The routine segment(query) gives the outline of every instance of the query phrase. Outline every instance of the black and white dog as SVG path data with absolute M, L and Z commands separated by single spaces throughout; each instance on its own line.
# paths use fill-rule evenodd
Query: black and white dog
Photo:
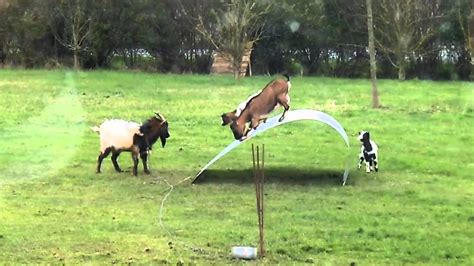
M 365 161 L 366 168 L 366 172 L 369 173 L 374 170 L 378 172 L 378 153 L 377 155 L 378 148 L 377 144 L 372 140 L 371 141 L 369 132 L 365 131 L 362 131 L 357 134 L 359 134 L 358 138 L 361 142 L 361 151 L 359 155 L 359 159 L 360 159 L 358 166 L 359 170 L 360 169 L 363 162 Z

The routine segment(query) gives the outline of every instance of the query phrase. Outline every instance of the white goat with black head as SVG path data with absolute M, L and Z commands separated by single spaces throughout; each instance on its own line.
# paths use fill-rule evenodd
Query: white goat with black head
M 366 168 L 366 172 L 369 173 L 372 171 L 378 171 L 378 147 L 376 143 L 372 140 L 370 138 L 370 133 L 366 131 L 362 131 L 358 133 L 358 138 L 361 142 L 361 151 L 359 155 L 359 159 L 360 159 L 358 166 L 359 170 L 361 167 L 363 162 L 365 161 Z
M 116 119 L 104 121 L 100 126 L 93 127 L 92 130 L 99 133 L 100 137 L 100 153 L 97 162 L 97 173 L 101 173 L 101 162 L 112 152 L 112 162 L 114 167 L 117 172 L 122 172 L 118 164 L 117 159 L 122 151 L 127 151 L 132 153 L 133 164 L 133 174 L 137 176 L 138 156 L 142 159 L 145 174 L 150 174 L 147 163 L 148 155 L 152 149 L 152 145 L 160 138 L 163 148 L 166 143 L 166 139 L 170 137 L 168 130 L 168 121 L 161 115 L 155 112 L 156 116 L 152 117 L 141 125 L 137 123 Z

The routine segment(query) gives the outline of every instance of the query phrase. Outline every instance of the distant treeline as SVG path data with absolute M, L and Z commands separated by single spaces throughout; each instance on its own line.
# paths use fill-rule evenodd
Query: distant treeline
M 44 67 L 50 68 L 75 66 L 85 69 L 103 68 L 124 69 L 180 73 L 208 73 L 212 62 L 213 45 L 196 30 L 197 20 L 203 21 L 219 30 L 217 17 L 228 2 L 236 1 L 253 2 L 249 0 L 44 0 L 40 1 L 22 0 L 0 1 L 0 66 L 23 67 L 27 68 Z M 369 76 L 369 59 L 367 45 L 367 27 L 366 0 L 253 0 L 258 5 L 271 5 L 261 16 L 261 37 L 255 44 L 251 59 L 252 74 L 271 74 L 285 72 L 295 74 L 359 78 Z M 385 78 L 458 79 L 467 80 L 473 77 L 471 60 L 474 17 L 470 0 L 374 0 L 373 4 L 378 73 L 378 77 Z

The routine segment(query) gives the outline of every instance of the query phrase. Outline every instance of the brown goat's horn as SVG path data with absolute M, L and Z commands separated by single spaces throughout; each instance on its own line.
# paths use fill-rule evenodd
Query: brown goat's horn
M 165 116 L 163 116 L 157 112 L 155 112 L 155 113 L 157 117 L 158 118 L 163 121 L 167 120 L 163 117 Z

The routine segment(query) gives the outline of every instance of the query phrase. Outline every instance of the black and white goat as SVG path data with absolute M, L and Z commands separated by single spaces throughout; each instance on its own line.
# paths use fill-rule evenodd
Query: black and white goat
M 103 159 L 112 153 L 112 162 L 114 167 L 117 172 L 122 172 L 118 164 L 117 159 L 122 151 L 127 151 L 132 153 L 133 164 L 133 175 L 137 175 L 138 158 L 140 155 L 146 175 L 150 173 L 147 163 L 148 155 L 152 148 L 152 145 L 160 138 L 163 148 L 166 143 L 166 139 L 170 137 L 168 129 L 168 121 L 161 115 L 155 112 L 156 116 L 152 117 L 141 125 L 137 123 L 116 119 L 104 121 L 100 126 L 93 127 L 92 130 L 99 133 L 100 137 L 100 153 L 98 157 L 96 173 L 100 173 Z
M 361 151 L 359 155 L 359 159 L 360 159 L 358 166 L 359 170 L 361 167 L 363 162 L 365 161 L 366 168 L 366 172 L 369 173 L 373 170 L 377 172 L 378 170 L 378 147 L 376 143 L 372 140 L 370 138 L 370 133 L 366 131 L 362 131 L 358 133 L 358 138 L 360 142 L 361 140 Z

